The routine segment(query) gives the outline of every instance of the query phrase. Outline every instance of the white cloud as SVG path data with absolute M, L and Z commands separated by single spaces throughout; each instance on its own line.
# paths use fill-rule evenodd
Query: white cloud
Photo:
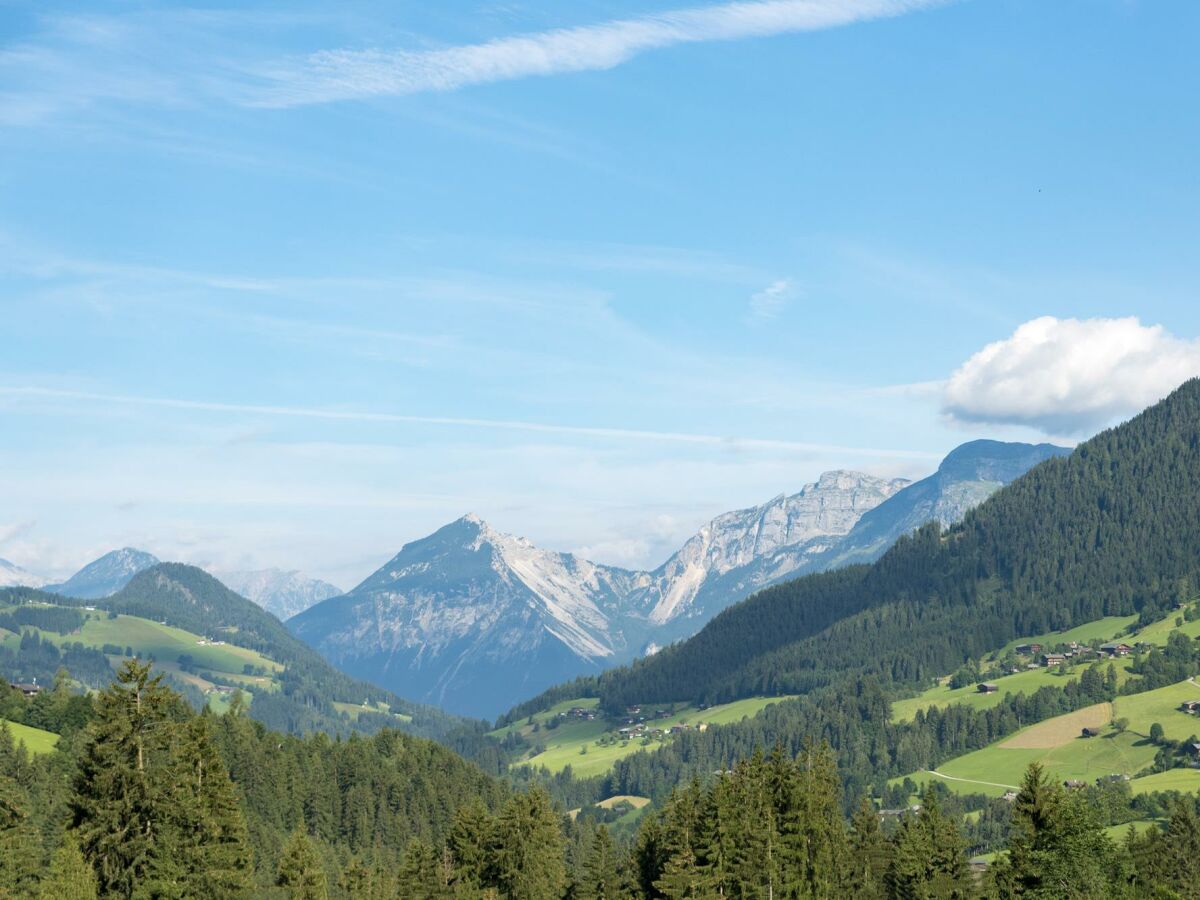
M 1176 338 L 1159 325 L 1145 326 L 1135 317 L 1115 319 L 1059 319 L 1047 316 L 1023 324 L 1008 338 L 988 345 L 968 359 L 949 379 L 943 395 L 943 411 L 960 422 L 1032 426 L 1048 434 L 1075 435 L 1098 429 L 1156 402 L 1189 378 L 1200 373 L 1200 341 Z
M 789 300 L 794 296 L 795 292 L 792 282 L 788 279 L 781 279 L 772 283 L 762 290 L 751 296 L 749 305 L 751 319 L 759 321 L 777 318 Z
M 327 50 L 314 53 L 296 63 L 285 63 L 262 72 L 268 86 L 250 101 L 255 105 L 284 107 L 368 97 L 454 90 L 472 85 L 537 76 L 613 68 L 645 52 L 682 44 L 743 39 L 825 29 L 900 15 L 943 4 L 949 0 L 754 0 L 670 11 L 652 15 L 496 39 L 483 43 L 423 51 Z

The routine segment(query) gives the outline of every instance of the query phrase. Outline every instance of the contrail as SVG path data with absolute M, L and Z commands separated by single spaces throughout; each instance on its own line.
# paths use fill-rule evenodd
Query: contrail
M 318 420 L 407 424 L 492 429 L 637 441 L 666 442 L 750 449 L 764 449 L 874 457 L 913 459 L 941 459 L 938 454 L 912 450 L 866 448 L 781 440 L 622 428 L 581 426 L 502 419 L 430 416 L 368 411 L 235 403 L 87 392 L 25 386 L 0 386 L 0 396 L 52 398 L 118 405 Z

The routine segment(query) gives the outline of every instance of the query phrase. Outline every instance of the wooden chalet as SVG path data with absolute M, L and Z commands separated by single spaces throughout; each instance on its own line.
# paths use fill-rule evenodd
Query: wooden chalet
M 994 693 L 998 691 L 998 686 L 994 683 L 984 682 L 977 685 L 977 692 L 984 694 Z

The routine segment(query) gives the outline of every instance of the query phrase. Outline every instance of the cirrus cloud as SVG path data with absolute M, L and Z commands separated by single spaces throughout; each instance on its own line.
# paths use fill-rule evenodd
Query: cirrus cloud
M 1200 374 L 1200 341 L 1176 338 L 1159 325 L 1144 325 L 1136 318 L 1060 319 L 1048 316 L 1025 322 L 1008 338 L 987 345 L 963 363 L 947 382 L 943 394 L 943 412 L 959 422 L 1030 426 L 1054 435 L 1080 435 L 1105 426 L 1156 402 L 1189 378 Z

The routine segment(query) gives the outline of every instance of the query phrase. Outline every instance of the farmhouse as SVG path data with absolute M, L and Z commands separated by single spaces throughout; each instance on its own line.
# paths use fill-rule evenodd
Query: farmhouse
M 41 690 L 40 686 L 35 683 L 10 683 L 10 688 L 20 691 L 25 697 L 34 697 L 38 695 Z
M 979 693 L 986 694 L 993 693 L 998 691 L 998 687 L 995 683 L 984 682 L 977 685 L 977 690 Z
M 1190 701 L 1185 701 L 1180 704 L 1180 711 L 1190 714 L 1196 714 L 1199 709 L 1200 711 L 1200 700 L 1188 700 Z
M 1038 643 L 1020 644 L 1015 648 L 1015 652 L 1022 655 L 1035 655 L 1041 652 L 1042 648 L 1042 645 Z
M 1100 650 L 1112 656 L 1124 656 L 1129 654 L 1132 649 L 1128 644 L 1121 642 L 1111 642 L 1100 645 Z
M 1053 653 L 1043 655 L 1042 660 L 1044 666 L 1049 667 L 1065 664 L 1065 657 L 1063 654 Z

